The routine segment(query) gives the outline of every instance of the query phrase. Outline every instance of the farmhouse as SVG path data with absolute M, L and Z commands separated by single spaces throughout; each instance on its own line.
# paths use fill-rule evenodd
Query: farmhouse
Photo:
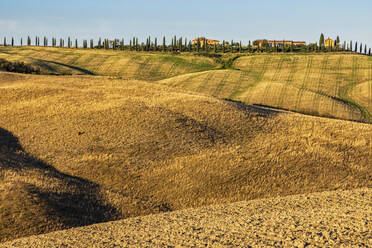
M 209 45 L 219 45 L 221 41 L 208 39 L 204 37 L 199 37 L 195 39 L 192 42 L 193 45 L 197 45 L 198 43 L 199 42 L 200 42 L 200 46 L 204 47 L 205 42 Z
M 305 41 L 301 41 L 283 40 L 272 40 L 260 39 L 262 40 L 258 40 L 254 41 L 254 45 L 261 47 L 265 46 L 266 43 L 268 47 L 283 47 L 284 45 L 287 46 L 297 46 L 306 45 L 306 43 Z
M 325 47 L 329 47 L 333 48 L 335 43 L 334 40 L 333 40 L 328 37 L 325 41 Z

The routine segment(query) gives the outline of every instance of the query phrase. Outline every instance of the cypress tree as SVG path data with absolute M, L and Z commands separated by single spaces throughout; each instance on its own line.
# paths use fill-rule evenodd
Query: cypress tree
M 154 50 L 157 51 L 158 51 L 158 43 L 157 38 L 156 36 L 154 43 Z
M 192 52 L 193 51 L 192 42 L 193 41 L 189 41 L 189 52 Z
M 252 50 L 251 40 L 249 40 L 248 45 L 248 52 L 251 52 Z
M 6 46 L 7 46 L 6 37 L 4 37 L 4 41 L 3 45 Z
M 322 33 L 321 33 L 319 41 L 319 46 L 322 50 L 324 48 L 325 44 L 324 34 Z
M 163 36 L 163 43 L 162 48 L 163 52 L 166 52 L 166 38 L 167 37 Z
M 97 46 L 98 49 L 101 49 L 102 47 L 102 42 L 101 38 L 99 38 Z
M 177 40 L 176 36 L 174 36 L 173 49 L 173 51 L 176 50 L 177 46 Z
M 123 52 L 124 48 L 124 40 L 123 37 L 120 43 L 120 50 L 122 50 Z
M 184 47 L 185 47 L 185 51 L 187 51 L 188 43 L 187 42 L 187 38 L 185 38 Z
M 139 46 L 138 38 L 136 38 L 136 50 L 138 50 Z
M 14 46 L 14 38 L 12 36 L 11 45 L 13 48 Z
M 20 42 L 20 46 L 23 46 L 23 39 L 21 38 Z
M 183 49 L 183 38 L 181 37 L 178 42 L 178 48 L 181 53 Z
M 94 40 L 92 38 L 90 41 L 90 48 L 93 49 L 94 47 Z
M 68 45 L 67 43 L 68 48 L 71 48 L 71 39 L 72 38 L 68 37 Z
M 355 45 L 355 50 L 354 50 L 357 54 L 358 46 L 358 42 L 356 42 Z
M 129 46 L 129 50 L 132 51 L 132 40 L 130 40 Z
M 367 45 L 365 45 L 364 50 L 364 54 L 367 54 Z
M 30 46 L 31 44 L 31 39 L 29 35 L 27 38 L 27 46 Z
M 353 43 L 351 40 L 349 46 L 349 51 L 352 51 Z
M 240 40 L 239 47 L 239 52 L 242 52 L 242 44 Z
M 75 47 L 77 50 L 78 46 L 78 39 L 76 37 L 75 42 Z
M 337 36 L 336 41 L 336 48 L 338 51 L 338 47 L 340 43 L 340 39 L 339 36 Z
M 369 48 L 369 50 L 368 55 L 371 56 L 371 48 Z
M 345 51 L 346 49 L 346 41 L 344 41 L 343 48 L 342 50 Z
M 363 51 L 363 47 L 361 42 L 360 47 L 360 51 L 359 49 L 360 53 L 361 55 Z

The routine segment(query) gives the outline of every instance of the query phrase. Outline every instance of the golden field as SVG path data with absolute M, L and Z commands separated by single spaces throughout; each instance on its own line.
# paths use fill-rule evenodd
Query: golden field
M 176 55 L 164 53 L 152 53 L 104 50 L 57 48 L 32 47 L 0 47 L 0 57 L 13 61 L 22 61 L 33 65 L 41 69 L 43 74 L 67 75 L 74 74 L 110 76 L 119 79 L 132 79 L 149 81 L 176 87 L 221 98 L 225 98 L 243 102 L 249 104 L 258 104 L 312 115 L 367 122 L 372 122 L 372 58 L 367 56 L 352 54 L 255 54 L 251 55 L 237 54 L 226 54 L 211 58 L 201 55 L 186 53 Z
M 372 213 L 370 202 L 372 191 L 369 187 L 350 191 L 336 191 L 262 199 L 219 205 L 215 205 L 154 215 L 144 216 L 117 221 L 98 224 L 19 239 L 1 244 L 1 248 L 71 247 L 196 247 L 368 247 L 372 246 L 370 217 Z
M 0 57 L 13 61 L 23 61 L 41 69 L 43 75 L 34 75 L 0 72 L 0 242 L 27 236 L 120 219 L 198 207 L 267 198 L 303 194 L 308 195 L 315 192 L 368 189 L 372 187 L 372 127 L 370 121 L 372 106 L 372 61 L 367 57 L 349 54 L 279 55 L 272 54 L 230 57 L 225 55 L 219 60 L 191 54 L 165 54 L 47 48 L 18 48 L 0 47 Z M 332 117 L 326 118 L 299 114 L 301 113 Z
M 242 103 L 216 99 L 211 97 L 141 81 L 112 79 L 94 76 L 43 76 L 0 73 L 0 120 L 2 147 L 1 160 L 1 203 L 0 207 L 1 241 L 9 240 L 14 238 L 98 222 L 213 204 L 220 204 L 253 199 L 341 189 L 371 187 L 372 141 L 372 126 L 368 124 L 314 117 L 246 105 Z

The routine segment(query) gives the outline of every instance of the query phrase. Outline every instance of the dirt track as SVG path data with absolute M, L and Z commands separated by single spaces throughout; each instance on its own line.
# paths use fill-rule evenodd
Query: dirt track
M 260 247 L 264 246 L 285 247 L 289 246 L 306 247 L 323 247 L 327 246 L 336 247 L 372 247 L 372 189 L 365 188 L 351 191 L 338 191 L 256 200 L 225 205 L 212 206 L 141 217 L 83 227 L 15 240 L 1 245 L 0 247 L 120 247 L 124 246 L 143 247 L 197 247 L 246 246 Z

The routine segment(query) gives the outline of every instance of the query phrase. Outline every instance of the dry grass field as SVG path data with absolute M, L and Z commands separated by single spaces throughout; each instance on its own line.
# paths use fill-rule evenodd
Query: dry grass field
M 14 240 L 0 245 L 3 248 L 74 247 L 78 248 L 93 247 L 302 247 L 372 247 L 372 226 L 371 222 L 372 210 L 371 203 L 372 189 L 365 188 L 348 191 L 336 191 L 254 200 L 229 204 L 208 206 L 195 209 L 190 209 L 111 222 L 82 227 Z
M 0 58 L 8 59 L 10 61 L 21 61 L 39 67 L 44 74 L 55 74 L 60 75 L 69 74 L 98 75 L 113 76 L 118 78 L 133 79 L 152 81 L 158 80 L 183 74 L 213 69 L 217 66 L 213 60 L 205 57 L 188 55 L 177 55 L 157 53 L 152 54 L 148 53 L 130 52 L 124 52 L 108 50 L 74 49 L 62 48 L 28 47 L 18 47 L 14 48 L 8 47 L 0 47 Z
M 367 122 L 372 122 L 372 58 L 366 56 L 351 54 L 276 54 L 236 55 L 226 54 L 219 60 L 187 53 L 177 55 L 158 53 L 128 52 L 105 50 L 29 47 L 0 47 L 0 57 L 13 61 L 22 61 L 38 67 L 45 74 L 71 74 L 100 75 L 109 76 L 117 78 L 142 80 L 161 83 L 220 98 L 225 98 L 251 104 L 258 104 L 312 115 Z M 235 55 L 234 63 L 226 68 L 223 63 L 233 59 Z
M 25 75 L 0 72 L 0 242 L 20 237 L 105 221 L 196 207 L 262 198 L 335 190 L 372 187 L 372 126 L 368 124 L 309 116 L 247 105 L 243 103 L 211 97 L 214 91 L 223 92 L 228 84 L 212 89 L 211 82 L 197 89 L 205 95 L 158 84 L 126 78 L 75 75 L 69 76 Z M 343 90 L 360 104 L 369 102 L 370 92 L 365 95 L 364 88 L 370 89 L 369 84 L 354 83 L 355 87 Z M 243 69 L 230 71 L 216 70 L 210 82 L 244 72 L 244 58 L 236 61 L 235 66 Z M 243 90 L 238 94 L 232 89 L 233 99 L 258 98 L 257 94 L 249 95 Z M 302 97 L 318 101 L 320 110 L 327 102 L 316 94 L 308 96 L 304 93 Z M 334 105 L 338 112 L 359 114 L 356 107 L 347 112 L 344 103 Z M 268 68 L 252 88 L 257 90 L 269 72 Z M 331 92 L 327 85 L 320 83 L 315 86 L 318 91 Z M 286 104 L 280 99 L 289 99 L 290 91 L 284 91 L 277 101 Z M 296 88 L 295 80 L 290 80 L 285 86 Z M 207 77 L 209 72 L 199 72 L 193 76 Z M 310 83 L 304 83 L 303 92 L 310 91 Z M 270 96 L 274 83 L 267 90 L 266 99 Z M 190 84 L 197 88 L 197 83 L 190 78 Z M 339 93 L 346 83 L 340 81 Z M 25 49 L 26 53 L 32 53 L 35 49 Z M 357 77 L 364 78 L 358 69 Z M 247 72 L 247 78 L 255 74 Z M 280 72 L 278 78 L 286 78 Z M 242 89 L 248 85 L 241 83 Z M 299 106 L 305 106 L 301 100 Z
M 287 55 L 280 54 L 268 55 L 261 55 L 243 56 L 236 59 L 232 69 L 226 70 L 215 70 L 189 74 L 163 80 L 161 83 L 211 95 L 217 97 L 230 99 L 244 102 L 248 104 L 259 104 L 313 115 L 330 117 L 342 119 L 372 122 L 372 61 L 370 57 L 348 54 Z

